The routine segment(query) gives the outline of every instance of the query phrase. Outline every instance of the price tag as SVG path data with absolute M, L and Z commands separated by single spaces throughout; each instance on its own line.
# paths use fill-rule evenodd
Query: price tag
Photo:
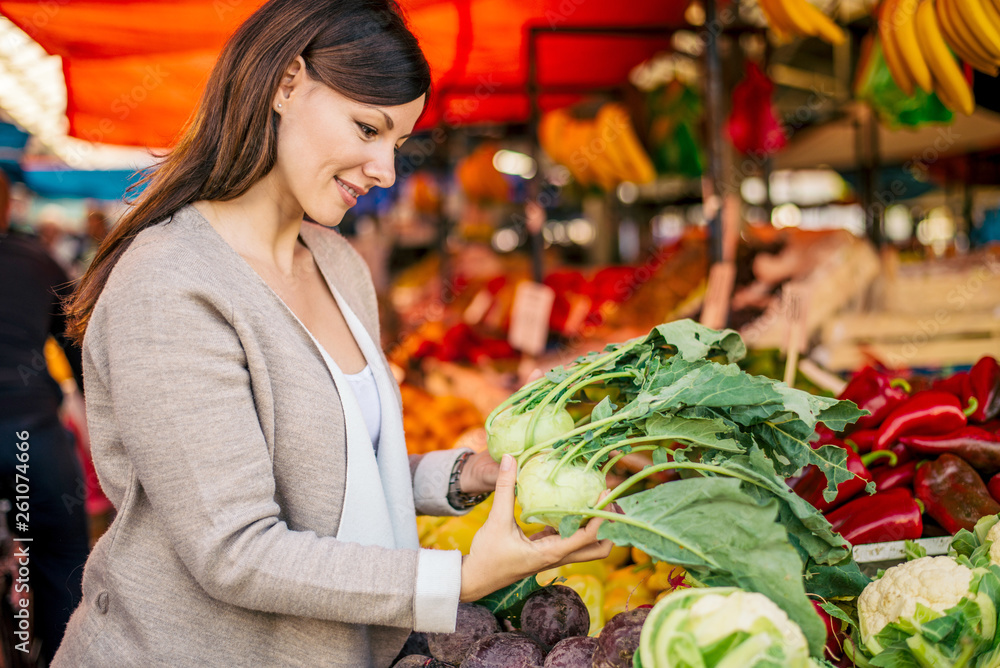
M 550 315 L 556 294 L 552 288 L 535 282 L 525 281 L 517 285 L 512 308 L 508 340 L 512 347 L 533 356 L 537 356 L 544 350 L 548 336 Z
M 712 329 L 720 329 L 724 328 L 728 319 L 729 309 L 736 273 L 735 262 L 720 262 L 713 265 L 710 271 L 701 317 L 701 324 Z

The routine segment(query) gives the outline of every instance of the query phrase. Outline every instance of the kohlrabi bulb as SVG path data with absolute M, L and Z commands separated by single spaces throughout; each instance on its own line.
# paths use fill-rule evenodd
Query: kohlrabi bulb
M 522 519 L 527 522 L 536 522 L 557 528 L 562 517 L 593 507 L 606 487 L 605 475 L 598 470 L 588 469 L 580 462 L 568 463 L 560 468 L 552 481 L 548 478 L 558 463 L 559 458 L 543 454 L 530 459 L 517 474 L 517 497 L 522 509 Z M 536 513 L 534 509 L 555 508 L 566 512 Z
M 527 428 L 535 412 L 531 411 L 514 415 L 512 407 L 501 412 L 493 420 L 488 433 L 488 450 L 495 461 L 499 462 L 504 454 L 519 455 L 526 449 Z M 561 436 L 573 430 L 575 421 L 565 409 L 558 409 L 553 405 L 548 405 L 540 412 L 535 429 L 533 444 L 539 444 Z

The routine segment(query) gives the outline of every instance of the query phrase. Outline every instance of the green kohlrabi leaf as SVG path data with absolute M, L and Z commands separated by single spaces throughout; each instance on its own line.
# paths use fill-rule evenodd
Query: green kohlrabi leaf
M 816 465 L 826 476 L 828 501 L 833 499 L 840 484 L 855 477 L 846 464 L 847 454 L 843 448 L 835 445 L 824 445 L 817 449 L 813 449 L 808 439 L 813 434 L 813 429 L 800 420 L 788 414 L 783 414 L 773 419 L 749 428 L 756 441 L 770 458 L 776 462 L 776 469 L 784 476 L 792 475 L 796 471 L 811 464 Z
M 727 583 L 747 590 L 763 593 L 785 610 L 791 619 L 800 625 L 808 640 L 813 654 L 819 656 L 825 641 L 825 628 L 806 596 L 802 578 L 802 563 L 782 526 L 777 523 L 778 503 L 772 499 L 763 505 L 741 490 L 739 479 L 703 477 L 671 482 L 618 500 L 629 521 L 605 522 L 599 530 L 598 538 L 609 538 L 617 544 L 635 546 L 657 559 L 684 566 L 693 571 L 711 576 L 714 584 Z
M 794 492 L 775 471 L 772 461 L 766 457 L 759 447 L 753 446 L 746 455 L 735 456 L 713 455 L 702 461 L 708 461 L 753 479 L 755 483 L 744 482 L 742 487 L 745 492 L 764 501 L 768 498 L 773 498 L 779 502 L 779 521 L 788 532 L 794 545 L 805 553 L 803 562 L 807 557 L 819 563 L 829 565 L 842 561 L 850 552 L 850 546 L 832 527 L 826 519 L 816 508 Z
M 782 396 L 774 387 L 775 382 L 767 378 L 751 376 L 747 374 L 734 364 L 726 365 L 707 364 L 695 368 L 674 383 L 656 390 L 654 394 L 658 410 L 691 406 L 724 407 L 766 404 L 781 404 Z
M 591 416 L 591 420 L 595 422 L 601 420 L 611 417 L 613 411 L 613 407 L 610 398 L 606 396 L 594 407 Z
M 848 424 L 852 424 L 868 412 L 860 410 L 853 402 L 847 401 L 839 401 L 828 407 L 822 410 L 819 414 L 818 420 L 834 431 L 841 431 L 845 429 Z
M 746 346 L 736 331 L 729 329 L 717 331 L 704 326 L 689 319 L 685 319 L 662 324 L 654 328 L 646 338 L 646 342 L 657 343 L 657 337 L 677 349 L 678 355 L 688 360 L 703 359 L 718 351 L 724 354 L 729 362 L 737 362 L 746 355 Z
M 689 419 L 678 417 L 674 415 L 658 415 L 652 416 L 645 421 L 643 429 L 647 435 L 663 439 L 676 440 L 705 446 L 714 449 L 737 453 L 743 452 L 743 448 L 733 437 L 733 431 L 722 420 L 702 419 Z
M 811 560 L 806 566 L 803 575 L 807 592 L 816 596 L 826 599 L 832 599 L 844 597 L 857 597 L 872 580 L 862 573 L 858 564 L 853 557 L 849 556 L 837 564 L 829 565 L 819 564 Z

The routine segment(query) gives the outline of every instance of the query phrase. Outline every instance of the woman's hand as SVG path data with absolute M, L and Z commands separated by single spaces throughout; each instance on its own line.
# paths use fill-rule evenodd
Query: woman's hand
M 544 570 L 568 563 L 604 559 L 610 552 L 612 544 L 609 540 L 597 541 L 596 533 L 603 520 L 593 519 L 571 536 L 563 539 L 555 531 L 543 532 L 529 539 L 515 522 L 514 513 L 516 465 L 513 456 L 505 455 L 499 468 L 493 505 L 487 520 L 474 537 L 469 555 L 464 558 L 462 563 L 460 600 L 464 602 L 474 601 L 496 590 Z
M 461 473 L 459 488 L 463 493 L 473 495 L 491 492 L 495 489 L 500 467 L 498 463 L 493 460 L 488 451 L 484 450 L 472 454 L 466 461 Z

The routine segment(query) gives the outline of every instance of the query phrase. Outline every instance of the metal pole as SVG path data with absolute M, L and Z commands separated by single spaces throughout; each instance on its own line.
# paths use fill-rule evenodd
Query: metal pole
M 721 31 L 716 34 L 709 34 L 706 44 L 706 87 L 709 151 L 709 170 L 710 190 L 717 203 L 708 224 L 711 240 L 711 262 L 715 263 L 724 260 L 722 225 L 723 195 L 720 191 L 723 165 L 722 133 L 723 91 L 722 70 L 718 42 L 721 36 Z M 716 0 L 704 0 L 705 24 L 710 31 L 713 26 L 718 26 Z

